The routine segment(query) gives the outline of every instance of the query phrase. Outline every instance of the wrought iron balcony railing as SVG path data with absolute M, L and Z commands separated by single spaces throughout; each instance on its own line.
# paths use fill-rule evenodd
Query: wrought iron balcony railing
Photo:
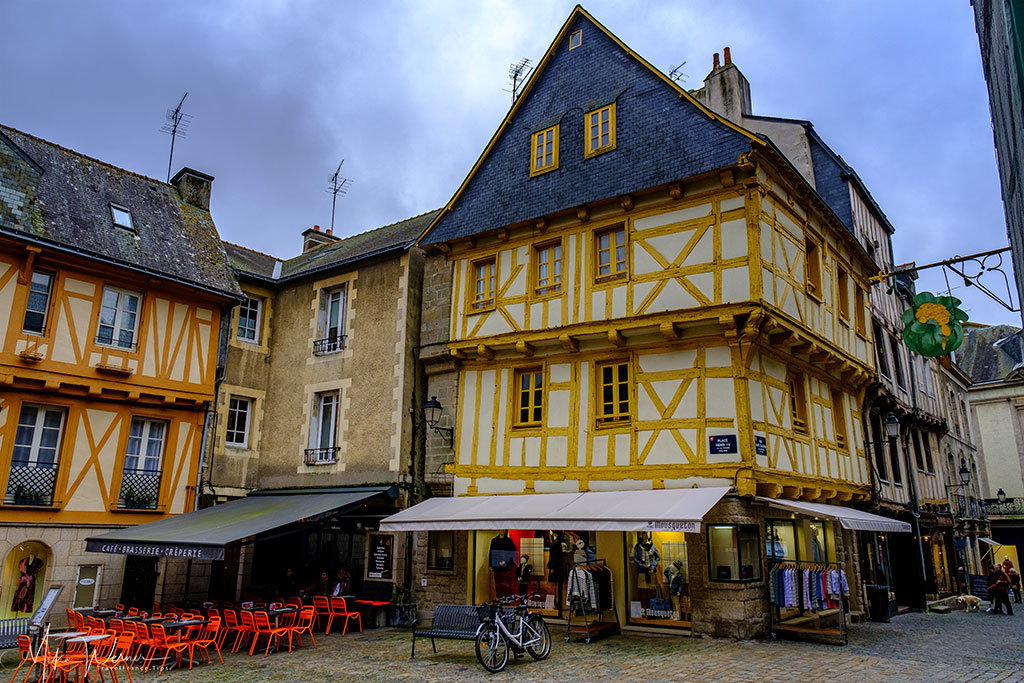
M 347 335 L 342 335 L 335 337 L 330 337 L 313 341 L 313 355 L 324 355 L 339 352 L 346 348 Z
M 988 515 L 993 516 L 1024 516 L 1024 498 L 1016 497 L 1018 498 L 1008 498 L 1003 502 L 991 499 L 985 502 Z
M 310 465 L 319 465 L 332 464 L 337 462 L 337 455 L 338 447 L 332 447 L 328 448 L 305 449 L 305 464 Z
M 161 479 L 160 473 L 155 471 L 138 469 L 125 469 L 123 474 L 118 505 L 120 509 L 156 509 L 158 505 Z
M 25 461 L 14 461 L 11 466 L 4 501 L 7 505 L 49 506 L 53 504 L 53 498 L 57 473 L 57 463 L 29 463 Z

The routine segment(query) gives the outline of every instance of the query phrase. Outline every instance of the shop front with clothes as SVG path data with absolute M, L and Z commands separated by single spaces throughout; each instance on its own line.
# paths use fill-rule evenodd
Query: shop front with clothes
M 531 593 L 530 605 L 556 622 L 565 621 L 568 636 L 578 624 L 592 624 L 609 630 L 634 629 L 743 638 L 760 637 L 789 626 L 806 628 L 845 618 L 849 610 L 864 608 L 859 586 L 856 541 L 860 526 L 900 527 L 901 523 L 840 506 L 737 496 L 724 488 L 434 498 L 382 521 L 382 531 L 426 533 L 432 538 L 451 533 L 466 533 L 466 604 L 476 604 L 515 594 Z M 433 604 L 419 606 L 425 613 L 433 610 Z

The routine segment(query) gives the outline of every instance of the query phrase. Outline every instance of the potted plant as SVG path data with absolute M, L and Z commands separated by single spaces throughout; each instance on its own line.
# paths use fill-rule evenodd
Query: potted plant
M 123 502 L 123 507 L 127 509 L 150 509 L 155 507 L 155 498 L 150 494 L 136 491 L 134 488 L 129 486 L 124 492 L 122 496 Z
M 41 506 L 45 504 L 43 493 L 20 484 L 15 487 L 14 496 L 14 504 L 19 505 L 26 505 Z
M 404 587 L 396 583 L 393 588 L 389 610 L 389 617 L 388 622 L 389 626 L 409 627 L 413 625 L 416 619 L 416 611 L 411 592 Z

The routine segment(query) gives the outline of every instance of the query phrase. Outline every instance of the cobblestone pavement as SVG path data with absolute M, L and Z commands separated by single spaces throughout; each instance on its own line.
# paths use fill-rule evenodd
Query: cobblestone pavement
M 158 680 L 168 682 L 183 681 L 237 683 L 257 681 L 521 681 L 575 680 L 580 681 L 811 681 L 1024 681 L 1024 609 L 1012 617 L 982 613 L 908 614 L 894 618 L 891 624 L 853 624 L 847 647 L 784 640 L 745 641 L 636 634 L 613 636 L 587 644 L 577 641 L 564 643 L 564 626 L 552 625 L 554 641 L 550 658 L 538 663 L 527 657 L 510 663 L 502 673 L 488 674 L 477 664 L 472 641 L 438 641 L 439 654 L 432 654 L 429 640 L 418 640 L 416 660 L 409 660 L 410 635 L 407 630 L 387 629 L 328 636 L 317 633 L 317 648 L 274 654 L 267 658 L 225 653 L 225 664 L 202 665 L 191 671 L 168 671 Z M 157 681 L 156 673 L 133 676 L 136 682 Z

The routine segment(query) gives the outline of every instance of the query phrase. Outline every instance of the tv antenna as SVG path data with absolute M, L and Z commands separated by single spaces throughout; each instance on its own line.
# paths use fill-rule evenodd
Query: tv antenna
M 527 79 L 534 69 L 530 64 L 530 59 L 524 58 L 518 62 L 511 64 L 509 70 L 509 77 L 512 83 L 511 90 L 506 89 L 505 92 L 511 92 L 513 105 L 518 98 Z
M 682 72 L 682 67 L 688 62 L 684 61 L 676 66 L 672 68 L 668 75 L 670 79 L 678 83 L 682 82 L 687 78 L 687 74 Z
M 344 162 L 344 158 L 339 164 L 335 172 L 329 176 L 329 186 L 326 191 L 332 194 L 332 207 L 331 228 L 332 234 L 334 229 L 336 200 L 339 194 L 345 196 L 352 183 L 352 180 L 340 176 L 340 171 Z
M 188 94 L 187 90 L 174 110 L 167 110 L 166 118 L 168 122 L 162 126 L 160 130 L 171 135 L 171 141 L 167 175 L 167 182 L 170 182 L 172 164 L 173 160 L 174 142 L 178 136 L 185 137 L 192 118 L 192 114 L 187 114 L 182 111 L 183 103 Z

